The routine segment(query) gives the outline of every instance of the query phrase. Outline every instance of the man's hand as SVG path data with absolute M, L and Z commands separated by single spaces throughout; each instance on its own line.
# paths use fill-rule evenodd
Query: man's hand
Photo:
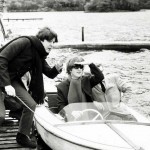
M 16 94 L 15 89 L 10 85 L 6 86 L 5 85 L 5 90 L 7 94 L 7 95 L 12 96 L 14 96 L 15 98 Z
M 55 65 L 56 68 L 58 72 L 61 72 L 63 68 L 63 61 L 64 63 L 63 59 L 61 60 L 59 60 Z

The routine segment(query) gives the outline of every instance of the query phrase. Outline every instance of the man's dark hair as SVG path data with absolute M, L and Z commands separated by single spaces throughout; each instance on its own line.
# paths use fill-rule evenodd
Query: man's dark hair
M 66 70 L 69 75 L 73 67 L 75 62 L 83 62 L 84 60 L 82 57 L 78 56 L 76 57 L 70 58 L 67 63 L 66 66 Z
M 39 31 L 36 36 L 36 37 L 42 41 L 46 40 L 50 42 L 51 40 L 55 39 L 54 43 L 55 42 L 58 42 L 57 34 L 52 30 L 48 27 L 45 27 L 40 30 Z

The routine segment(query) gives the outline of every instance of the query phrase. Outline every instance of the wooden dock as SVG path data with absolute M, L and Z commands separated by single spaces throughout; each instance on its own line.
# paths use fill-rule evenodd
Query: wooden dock
M 4 132 L 0 132 L 0 150 L 38 150 L 38 148 L 34 149 L 26 148 L 21 147 L 20 145 L 16 143 L 16 136 L 18 129 L 19 124 L 18 120 L 14 119 L 9 117 L 9 112 L 10 111 L 6 110 L 6 116 L 5 121 L 1 128 L 5 130 Z

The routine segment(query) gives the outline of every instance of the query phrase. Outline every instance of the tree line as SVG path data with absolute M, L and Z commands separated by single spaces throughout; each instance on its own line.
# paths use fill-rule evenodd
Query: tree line
M 137 11 L 141 9 L 150 9 L 150 0 L 24 0 L 7 0 L 7 10 L 8 12 L 21 11 L 45 11 L 43 12 L 50 11 L 77 11 L 96 12 L 101 12 L 120 11 Z

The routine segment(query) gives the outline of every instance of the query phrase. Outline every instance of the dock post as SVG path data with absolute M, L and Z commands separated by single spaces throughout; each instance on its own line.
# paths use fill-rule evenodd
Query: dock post
M 84 27 L 82 27 L 82 43 L 84 40 Z

